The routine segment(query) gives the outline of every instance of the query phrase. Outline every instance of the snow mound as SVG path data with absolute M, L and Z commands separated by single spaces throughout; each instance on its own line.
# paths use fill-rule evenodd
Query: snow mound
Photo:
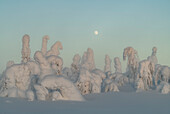
M 38 99 L 42 100 L 46 100 L 50 99 L 55 100 L 67 100 L 80 101 L 84 101 L 84 99 L 78 90 L 74 85 L 72 82 L 61 76 L 58 76 L 53 75 L 49 76 L 46 76 L 40 83 L 40 87 L 35 87 L 38 92 L 38 96 L 37 94 Z M 52 96 L 49 95 L 52 94 Z

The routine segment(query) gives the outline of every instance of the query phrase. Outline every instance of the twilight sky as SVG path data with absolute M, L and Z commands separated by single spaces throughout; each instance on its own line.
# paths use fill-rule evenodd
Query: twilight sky
M 147 58 L 151 53 L 152 46 L 156 46 L 158 49 L 157 55 L 158 63 L 170 66 L 170 0 L 0 0 L 0 74 L 5 68 L 6 62 L 9 60 L 13 60 L 18 64 L 21 60 L 22 36 L 26 34 L 30 35 L 31 41 L 30 40 L 31 56 L 32 58 L 36 50 L 41 50 L 42 37 L 45 35 L 49 35 L 50 39 L 48 44 L 48 48 L 57 41 L 61 41 L 63 45 L 63 51 L 60 51 L 62 57 L 64 61 L 64 66 L 71 66 L 73 56 L 78 52 L 81 56 L 85 50 L 89 47 L 94 50 L 96 66 L 99 68 L 103 69 L 104 65 L 104 58 L 106 53 L 111 57 L 112 61 L 114 57 L 120 57 L 124 71 L 127 62 L 122 62 L 122 57 L 123 49 L 128 46 L 134 47 L 138 52 L 140 60 Z M 95 30 L 99 30 L 99 35 L 94 35 Z

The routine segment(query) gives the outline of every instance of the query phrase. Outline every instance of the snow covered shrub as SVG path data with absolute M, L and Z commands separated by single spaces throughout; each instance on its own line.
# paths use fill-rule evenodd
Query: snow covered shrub
M 166 94 L 170 92 L 170 84 L 166 82 L 162 81 L 157 87 L 157 90 L 161 92 L 162 94 Z
M 103 80 L 102 87 L 102 92 L 110 92 L 111 91 L 118 92 L 119 90 L 117 86 L 117 83 L 112 79 L 109 78 L 111 77 L 107 77 L 107 78 Z
M 158 65 L 154 66 L 156 67 L 155 70 L 154 79 L 155 85 L 157 85 L 162 81 L 166 81 L 164 82 L 170 83 L 170 68 L 168 66 L 164 66 L 156 64 Z

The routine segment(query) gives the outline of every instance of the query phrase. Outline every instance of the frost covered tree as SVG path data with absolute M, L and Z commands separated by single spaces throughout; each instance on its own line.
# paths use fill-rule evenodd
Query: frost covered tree
M 141 61 L 139 64 L 139 68 L 136 80 L 140 79 L 141 78 L 143 82 L 144 86 L 144 90 L 149 90 L 149 89 L 153 84 L 153 78 L 155 67 L 154 65 L 151 61 L 145 60 Z M 141 82 L 140 80 L 139 82 Z M 140 85 L 139 83 L 138 85 Z
M 128 77 L 134 81 L 137 74 L 138 66 L 138 55 L 136 50 L 131 47 L 128 47 L 124 49 L 123 55 L 123 59 L 125 62 L 126 58 L 127 57 L 128 57 L 127 68 L 127 73 Z
M 120 60 L 117 56 L 116 58 L 115 56 L 114 61 L 115 73 L 111 75 L 113 76 L 111 76 L 118 85 L 119 86 L 121 86 L 125 84 L 126 83 L 128 83 L 128 79 L 127 76 L 126 76 L 122 73 L 122 69 Z
M 115 69 L 115 73 L 122 73 L 122 69 L 120 59 L 117 57 L 114 58 L 114 62 L 115 66 L 114 64 Z
M 104 78 L 105 74 L 101 71 L 97 70 L 97 69 L 91 72 L 88 70 L 84 68 L 83 67 L 80 71 L 80 74 L 78 79 L 76 83 L 77 86 L 81 92 L 82 96 L 83 95 L 91 93 L 100 93 L 101 91 L 102 77 Z
M 49 38 L 48 34 L 47 36 L 46 34 L 43 38 L 42 42 L 42 46 L 41 51 L 44 56 L 46 55 L 47 51 L 47 45 Z
M 158 62 L 156 55 L 157 51 L 157 49 L 158 48 L 154 47 L 152 49 L 152 55 L 147 58 L 148 60 L 152 62 L 156 65 Z
M 28 36 L 27 34 L 23 36 L 22 43 L 22 52 L 21 50 L 22 56 L 22 62 L 25 63 L 29 61 L 30 59 L 31 49 L 30 51 L 29 45 L 30 39 L 29 34 Z
M 111 72 L 111 60 L 109 56 L 107 55 L 105 55 L 105 62 L 104 71 L 105 73 L 110 72 Z
M 95 93 L 99 93 L 101 92 L 101 88 L 102 80 L 103 80 L 107 77 L 106 76 L 104 72 L 100 70 L 95 68 L 94 55 L 93 51 L 90 47 L 89 49 L 88 47 L 87 52 L 84 52 L 81 62 L 81 64 L 79 76 L 77 81 L 76 84 L 79 89 L 84 96 L 84 94 Z
M 78 74 L 80 70 L 80 62 L 81 58 L 79 54 L 76 54 L 73 58 L 73 63 L 71 64 L 71 68 L 73 75 L 76 74 L 74 75 L 78 75 Z
M 80 73 L 80 69 L 81 67 L 80 62 L 81 58 L 79 54 L 75 54 L 77 55 L 74 55 L 73 59 L 73 63 L 71 64 L 71 68 L 64 68 L 63 71 L 63 75 L 67 76 L 71 81 L 76 82 L 78 78 Z
M 85 68 L 91 71 L 95 69 L 95 65 L 94 56 L 93 50 L 90 48 L 88 48 L 86 53 L 85 51 L 84 54 L 82 58 L 81 65 L 81 67 Z
M 47 51 L 46 55 L 47 57 L 52 55 L 57 56 L 61 53 L 58 51 L 63 49 L 62 43 L 59 41 L 57 41 L 51 48 L 49 51 Z

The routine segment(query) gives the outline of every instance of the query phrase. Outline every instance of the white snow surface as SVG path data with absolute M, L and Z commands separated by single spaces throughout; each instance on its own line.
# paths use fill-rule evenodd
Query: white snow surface
M 55 101 L 51 102 L 47 101 L 33 101 L 29 102 L 26 100 L 22 99 L 4 98 L 0 98 L 0 114 L 69 114 L 120 114 L 169 114 L 170 112 L 169 105 L 170 107 L 170 94 L 162 95 L 164 94 L 149 92 L 138 93 L 132 92 L 110 92 L 106 93 L 85 95 L 86 101 L 82 102 L 68 101 Z

